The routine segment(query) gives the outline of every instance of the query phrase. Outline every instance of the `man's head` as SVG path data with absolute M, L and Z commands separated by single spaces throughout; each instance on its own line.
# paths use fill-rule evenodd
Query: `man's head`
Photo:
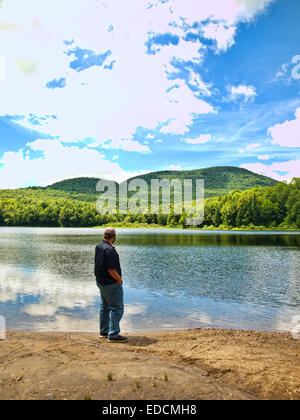
M 108 242 L 112 244 L 115 242 L 116 238 L 116 230 L 113 228 L 107 228 L 104 233 L 104 239 Z

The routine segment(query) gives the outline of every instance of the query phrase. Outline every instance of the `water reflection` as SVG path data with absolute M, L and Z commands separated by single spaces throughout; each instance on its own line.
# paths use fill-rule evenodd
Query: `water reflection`
M 120 232 L 117 244 L 123 266 L 125 284 L 126 310 L 122 326 L 125 331 L 157 330 L 201 327 L 242 328 L 272 330 L 289 330 L 292 317 L 300 313 L 299 250 L 299 234 L 228 233 L 189 231 L 146 231 L 126 230 Z M 9 329 L 76 331 L 98 331 L 98 316 L 99 298 L 93 275 L 94 247 L 101 238 L 103 231 L 91 229 L 5 229 L 0 229 L 0 314 L 6 316 Z

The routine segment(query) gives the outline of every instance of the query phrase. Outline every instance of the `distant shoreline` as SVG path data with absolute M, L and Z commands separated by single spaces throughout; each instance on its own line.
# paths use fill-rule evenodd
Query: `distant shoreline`
M 253 228 L 231 228 L 213 227 L 199 228 L 194 226 L 182 228 L 178 226 L 166 226 L 142 224 L 126 224 L 126 225 L 115 223 L 105 225 L 95 226 L 86 227 L 88 226 L 65 226 L 35 226 L 37 225 L 29 226 L 0 226 L 0 228 L 21 228 L 25 229 L 28 228 L 49 229 L 53 228 L 54 229 L 104 229 L 111 226 L 117 229 L 133 229 L 140 230 L 145 229 L 168 230 L 166 229 L 173 230 L 188 231 L 190 230 L 207 231 L 238 232 L 240 231 L 245 232 L 291 232 L 300 233 L 300 229 L 288 228 L 259 228 L 261 227 Z
M 133 224 L 124 226 L 116 224 L 112 224 L 113 227 L 120 229 L 126 229 L 130 228 L 135 229 L 166 229 L 183 230 L 188 231 L 188 230 L 211 231 L 257 231 L 264 231 L 268 232 L 268 231 L 272 232 L 277 231 L 300 232 L 300 229 L 286 228 L 267 228 L 263 229 L 259 228 L 254 228 L 250 229 L 246 228 L 245 229 L 241 228 L 218 228 L 220 227 L 212 228 L 203 228 L 191 227 L 181 228 L 177 226 L 173 227 L 174 226 L 168 226 L 146 225 L 138 225 L 138 226 Z M 104 229 L 112 225 L 104 225 L 102 226 L 98 226 L 92 227 L 95 229 Z

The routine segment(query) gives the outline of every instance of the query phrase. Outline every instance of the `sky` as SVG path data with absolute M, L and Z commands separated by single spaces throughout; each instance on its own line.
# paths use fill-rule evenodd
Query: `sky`
M 0 0 L 0 188 L 13 188 L 48 185 L 59 180 L 81 176 L 99 177 L 120 182 L 133 176 L 153 171 L 198 169 L 216 166 L 235 166 L 287 182 L 300 174 L 300 0 L 71 0 Z

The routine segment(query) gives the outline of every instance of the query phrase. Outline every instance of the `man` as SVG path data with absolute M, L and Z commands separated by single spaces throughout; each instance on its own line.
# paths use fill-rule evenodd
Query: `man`
M 96 246 L 95 261 L 95 273 L 97 285 L 100 290 L 101 301 L 100 310 L 100 338 L 108 338 L 108 342 L 115 343 L 123 343 L 128 341 L 128 338 L 120 335 L 120 322 L 124 313 L 123 284 L 119 256 L 116 249 L 113 245 L 116 240 L 116 231 L 112 227 L 105 230 L 103 243 L 102 242 Z

